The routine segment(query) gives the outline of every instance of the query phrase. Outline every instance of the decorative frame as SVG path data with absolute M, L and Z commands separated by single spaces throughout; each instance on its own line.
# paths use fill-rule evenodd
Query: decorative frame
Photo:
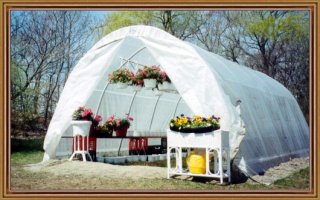
M 319 102 L 320 84 L 319 79 L 320 75 L 319 64 L 320 55 L 319 24 L 320 9 L 318 0 L 292 0 L 288 1 L 278 0 L 271 0 L 263 2 L 256 0 L 247 0 L 243 1 L 235 0 L 223 0 L 223 2 L 216 0 L 160 0 L 156 1 L 146 0 L 119 0 L 115 2 L 111 0 L 96 0 L 91 2 L 84 0 L 29 0 L 25 1 L 21 0 L 1 0 L 0 8 L 1 12 L 0 31 L 0 56 L 1 60 L 0 75 L 0 133 L 0 139 L 3 143 L 0 156 L 1 168 L 1 198 L 5 199 L 14 198 L 33 198 L 44 199 L 50 197 L 51 199 L 66 198 L 84 198 L 88 199 L 105 197 L 106 198 L 120 198 L 124 199 L 135 198 L 143 199 L 150 198 L 170 198 L 172 199 L 181 198 L 235 199 L 249 198 L 252 199 L 275 199 L 279 198 L 286 199 L 296 198 L 303 199 L 318 199 L 320 190 L 319 177 L 320 166 L 319 163 L 320 155 L 319 150 L 320 140 L 318 135 L 320 123 L 320 109 Z M 84 191 L 73 190 L 59 191 L 22 191 L 16 192 L 10 190 L 10 150 L 10 85 L 9 48 L 10 40 L 9 35 L 10 19 L 9 17 L 10 11 L 15 9 L 75 9 L 79 10 L 96 9 L 114 10 L 143 9 L 186 9 L 190 10 L 195 9 L 216 9 L 221 10 L 226 9 L 233 10 L 244 9 L 248 10 L 257 9 L 286 9 L 290 10 L 299 9 L 309 10 L 311 23 L 310 32 L 310 79 L 309 87 L 310 95 L 310 158 L 311 163 L 310 168 L 310 187 L 308 192 L 295 190 L 291 191 L 274 190 L 270 191 L 206 191 L 192 191 L 194 190 L 168 192 L 164 191 L 151 190 L 147 192 L 138 191 L 127 193 L 123 190 L 117 190 L 106 193 L 100 190 Z

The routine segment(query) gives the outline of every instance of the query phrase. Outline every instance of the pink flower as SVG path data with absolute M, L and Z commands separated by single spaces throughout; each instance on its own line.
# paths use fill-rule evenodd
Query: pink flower
M 161 70 L 160 75 L 163 79 L 166 79 L 167 76 L 165 72 L 163 70 L 162 72 Z
M 120 119 L 117 119 L 116 123 L 117 127 L 120 127 L 120 123 L 121 123 Z
M 109 117 L 107 121 L 110 122 L 114 121 L 115 117 L 114 115 L 113 115 Z
M 96 116 L 94 120 L 98 122 L 99 122 L 103 119 L 102 118 L 100 115 L 96 115 Z
M 93 114 L 94 113 L 90 110 L 92 109 L 85 109 L 82 113 L 82 117 L 92 116 Z

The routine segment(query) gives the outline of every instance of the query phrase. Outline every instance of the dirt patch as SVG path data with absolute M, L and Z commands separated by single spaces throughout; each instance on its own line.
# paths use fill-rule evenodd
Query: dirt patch
M 308 167 L 309 167 L 309 157 L 304 157 L 306 158 L 296 158 L 284 163 L 282 163 L 279 165 L 269 169 L 266 172 L 263 176 L 256 175 L 256 176 L 251 177 L 253 180 L 259 182 L 257 183 L 262 183 L 268 185 L 269 185 L 280 179 L 287 177 L 295 172 L 299 171 Z
M 88 176 L 92 177 L 93 176 L 105 178 L 117 178 L 121 177 L 123 179 L 139 179 L 143 178 L 147 179 L 166 178 L 167 169 L 162 167 L 140 166 L 128 166 L 105 164 L 106 163 L 91 162 L 73 161 L 63 160 L 59 161 L 55 160 L 54 161 L 50 161 L 44 164 L 40 164 L 30 165 L 25 166 L 24 169 L 34 172 L 44 172 L 51 173 L 55 175 L 77 175 Z
M 167 168 L 163 167 L 147 166 L 132 165 L 128 166 L 122 165 L 113 165 L 104 163 L 94 162 L 71 161 L 65 160 L 52 160 L 48 162 L 23 166 L 25 170 L 33 172 L 40 172 L 49 173 L 58 176 L 68 176 L 79 175 L 87 177 L 98 177 L 112 179 L 131 179 L 135 180 L 140 179 L 165 179 L 167 175 Z M 284 163 L 282 163 L 278 166 L 268 169 L 263 176 L 256 175 L 251 178 L 255 181 L 249 181 L 248 183 L 262 183 L 268 185 L 272 184 L 277 180 L 287 177 L 292 174 L 296 172 L 309 166 L 309 158 L 308 157 L 304 158 L 296 158 Z M 185 179 L 185 177 L 181 177 L 177 176 L 176 178 L 181 179 Z

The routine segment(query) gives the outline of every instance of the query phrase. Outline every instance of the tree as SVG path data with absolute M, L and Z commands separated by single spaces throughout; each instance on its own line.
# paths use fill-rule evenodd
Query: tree
M 72 68 L 87 49 L 88 47 L 87 43 L 91 35 L 91 18 L 89 12 L 69 11 L 13 11 L 11 18 L 11 69 L 13 70 L 11 74 L 11 99 L 13 103 L 12 109 L 14 113 L 23 113 L 34 116 L 41 119 L 45 127 L 53 112 L 54 106 L 58 99 L 60 94 L 59 87 L 63 86 Z
M 122 11 L 112 12 L 111 14 L 107 15 L 104 24 L 104 34 L 107 34 L 120 28 L 132 25 L 149 25 L 157 27 L 162 29 L 183 40 L 191 39 L 199 29 L 199 27 L 202 22 L 201 17 L 197 11 L 173 11 L 167 10 L 169 11 Z

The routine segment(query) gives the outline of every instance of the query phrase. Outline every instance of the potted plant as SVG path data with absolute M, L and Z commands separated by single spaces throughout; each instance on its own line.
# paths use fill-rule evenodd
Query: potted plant
M 96 126 L 98 126 L 99 122 L 103 119 L 102 118 L 99 114 L 95 117 L 93 117 L 94 115 L 91 109 L 90 109 L 83 106 L 81 107 L 80 107 L 73 113 L 72 117 L 72 121 L 71 123 L 73 127 L 73 132 L 76 133 L 80 134 L 84 136 L 88 136 L 90 131 L 91 125 Z
M 168 91 L 173 90 L 173 89 L 170 78 L 168 76 L 164 71 L 160 71 L 160 76 L 158 82 L 158 90 L 163 91 Z
M 180 117 L 176 117 L 170 121 L 170 128 L 171 130 L 180 132 L 185 133 L 202 133 L 211 132 L 220 128 L 219 122 L 221 118 L 219 118 L 212 116 L 206 118 L 204 117 L 200 117 L 199 115 L 195 115 L 194 118 L 186 117 L 182 114 Z
M 96 127 L 98 128 L 96 128 L 94 136 L 100 138 L 107 138 L 112 137 L 113 129 L 113 124 L 107 121 L 103 124 Z
M 134 76 L 133 72 L 132 72 L 125 68 L 121 68 L 114 71 L 110 74 L 109 75 L 109 79 L 110 83 L 112 83 L 117 84 L 117 88 L 121 89 L 126 88 L 131 81 L 132 81 L 132 77 Z
M 136 75 L 142 77 L 143 77 L 144 87 L 147 89 L 151 89 L 155 88 L 157 84 L 157 80 L 159 80 L 160 76 L 160 67 L 156 66 L 147 67 L 149 66 L 144 66 L 143 69 L 140 69 L 138 70 Z
M 144 84 L 143 78 L 141 73 L 139 74 L 137 74 L 133 75 L 131 84 L 135 92 L 136 91 L 140 91 L 142 87 Z
M 130 126 L 130 121 L 133 121 L 133 118 L 127 114 L 125 115 L 128 117 L 122 118 L 117 118 L 113 115 L 108 118 L 108 123 L 112 123 L 113 127 L 113 128 L 116 132 L 116 137 L 126 137 L 127 131 Z

